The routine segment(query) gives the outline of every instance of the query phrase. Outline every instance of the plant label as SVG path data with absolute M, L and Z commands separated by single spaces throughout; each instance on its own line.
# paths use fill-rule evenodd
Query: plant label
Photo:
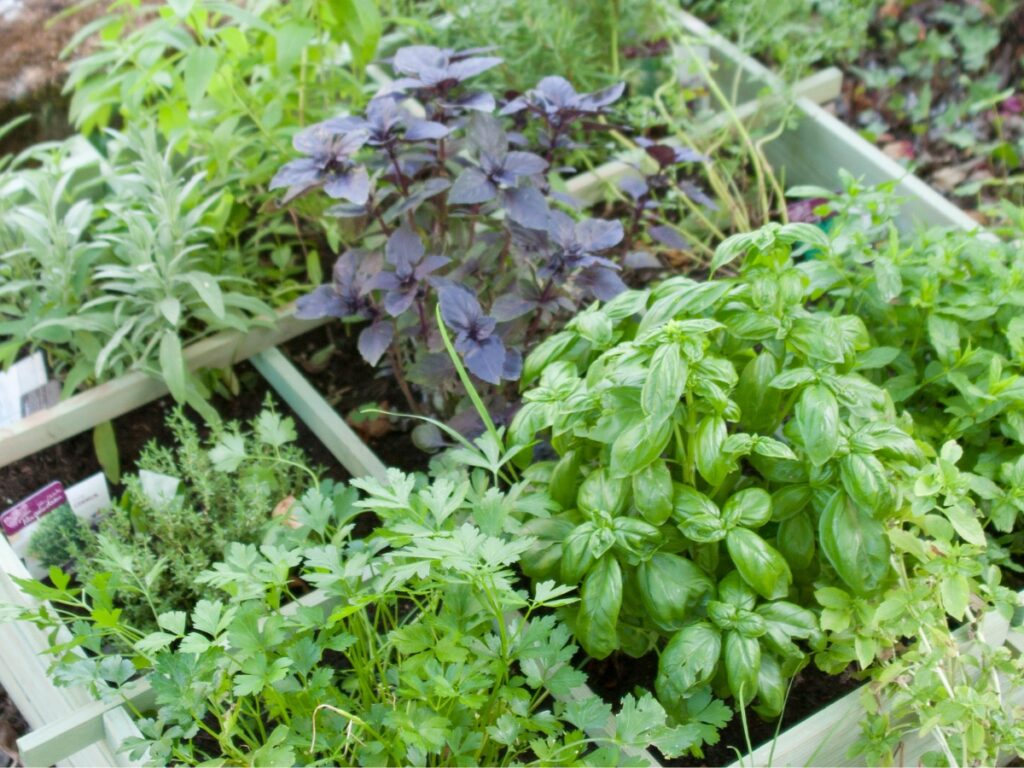
M 47 376 L 45 364 L 42 352 L 37 352 L 14 363 L 9 370 L 0 372 L 0 427 L 17 421 L 27 414 L 25 396 L 47 385 Z M 37 401 L 34 397 L 28 405 L 33 405 Z

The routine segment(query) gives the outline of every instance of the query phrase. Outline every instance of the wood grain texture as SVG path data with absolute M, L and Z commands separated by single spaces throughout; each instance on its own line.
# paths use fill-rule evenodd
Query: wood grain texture
M 33 414 L 11 425 L 0 428 L 0 468 L 133 410 L 167 394 L 167 388 L 160 379 L 138 372 L 133 372 L 104 383 L 66 399 L 53 407 Z M 246 359 L 269 347 L 273 347 L 323 324 L 326 320 L 309 321 L 296 319 L 293 315 L 294 307 L 290 305 L 278 311 L 273 327 L 256 329 L 245 335 L 235 331 L 221 333 L 188 346 L 184 353 L 189 370 L 209 368 L 223 368 Z

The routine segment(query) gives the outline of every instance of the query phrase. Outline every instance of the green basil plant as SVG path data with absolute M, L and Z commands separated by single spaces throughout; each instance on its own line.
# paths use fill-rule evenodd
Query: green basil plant
M 656 686 L 663 705 L 678 717 L 687 717 L 687 701 L 712 690 L 755 705 L 765 717 L 781 712 L 788 682 L 825 643 L 813 597 L 814 588 L 832 584 L 861 597 L 878 593 L 894 579 L 887 525 L 898 519 L 908 482 L 924 459 L 912 436 L 902 429 L 889 395 L 859 372 L 872 360 L 867 331 L 859 317 L 812 311 L 806 304 L 815 285 L 792 256 L 799 243 L 827 249 L 829 240 L 813 225 L 774 225 L 726 240 L 716 253 L 713 271 L 746 254 L 738 275 L 699 282 L 677 276 L 648 291 L 631 291 L 584 313 L 537 348 L 524 363 L 525 402 L 508 434 L 526 478 L 551 497 L 551 505 L 523 525 L 538 541 L 523 557 L 523 568 L 530 577 L 581 585 L 581 603 L 565 611 L 583 649 L 598 659 L 618 650 L 637 657 L 657 648 L 661 653 Z M 531 456 L 549 445 L 555 457 L 530 464 Z

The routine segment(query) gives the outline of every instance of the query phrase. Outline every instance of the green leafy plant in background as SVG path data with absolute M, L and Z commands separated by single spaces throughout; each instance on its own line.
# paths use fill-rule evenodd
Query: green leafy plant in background
M 933 447 L 955 439 L 965 453 L 960 464 L 971 472 L 964 478 L 983 501 L 980 505 L 993 532 L 1008 533 L 1018 528 L 1024 508 L 1021 467 L 1024 450 L 1024 274 L 1017 246 L 975 233 L 936 229 L 903 239 L 886 223 L 884 208 L 873 219 L 852 213 L 850 202 L 859 192 L 849 189 L 841 195 L 822 194 L 823 190 L 803 190 L 821 197 L 820 214 L 837 214 L 829 221 L 834 245 L 809 266 L 834 307 L 861 315 L 870 331 L 879 365 L 868 375 L 889 391 L 895 403 L 914 418 L 916 434 Z
M 3 182 L 11 196 L 0 236 L 0 270 L 8 280 L 0 292 L 0 329 L 4 364 L 11 364 L 25 347 L 45 350 L 50 368 L 62 380 L 65 397 L 91 383 L 107 380 L 132 369 L 160 375 L 178 402 L 188 400 L 201 408 L 204 391 L 187 370 L 182 345 L 223 330 L 247 331 L 270 322 L 274 310 L 257 296 L 273 291 L 245 274 L 249 263 L 238 250 L 217 247 L 215 232 L 229 193 L 223 185 L 210 185 L 199 161 L 177 162 L 169 149 L 161 149 L 154 132 L 141 130 L 125 134 L 111 133 L 106 157 L 75 140 L 51 152 L 38 152 L 46 164 L 35 170 L 26 166 L 9 172 Z
M 96 654 L 83 658 L 56 648 L 56 680 L 87 684 L 111 697 L 139 671 L 147 672 L 157 698 L 155 713 L 138 721 L 144 737 L 128 745 L 137 758 L 146 749 L 154 763 L 220 760 L 291 765 L 309 760 L 330 764 L 391 765 L 509 764 L 600 765 L 633 764 L 636 752 L 654 743 L 666 755 L 679 754 L 701 737 L 701 728 L 669 725 L 664 709 L 649 695 L 624 697 L 617 713 L 593 695 L 573 695 L 585 678 L 571 666 L 575 652 L 568 631 L 549 610 L 575 601 L 571 588 L 543 582 L 531 593 L 517 588 L 513 566 L 532 539 L 507 537 L 518 499 L 491 486 L 483 472 L 429 482 L 391 470 L 385 482 L 362 480 L 349 487 L 311 486 L 291 508 L 290 524 L 273 529 L 264 544 L 232 544 L 224 560 L 198 575 L 197 582 L 221 593 L 220 599 L 201 599 L 186 610 L 154 612 L 155 632 L 137 627 L 112 610 L 109 577 L 96 573 L 84 591 L 70 587 L 68 578 L 55 568 L 52 587 L 30 582 L 22 587 L 57 607 L 23 616 L 47 628 L 68 610 L 87 616 L 73 624 L 77 642 Z M 351 538 L 357 520 L 370 514 L 381 522 L 366 539 Z M 485 530 L 470 521 L 472 510 L 489 509 Z M 326 599 L 299 598 L 310 587 L 316 587 Z M 131 653 L 112 652 L 112 639 Z
M 615 0 L 604 5 L 580 0 L 569 0 L 554 4 L 537 0 L 473 0 L 466 2 L 435 0 L 425 3 L 412 0 L 384 0 L 381 4 L 383 14 L 407 29 L 408 35 L 437 46 L 458 49 L 498 45 L 506 64 L 484 81 L 490 86 L 524 91 L 554 71 L 563 75 L 581 91 L 593 91 L 624 79 L 632 85 L 640 87 L 667 74 L 665 64 L 652 57 L 665 50 L 666 13 L 664 0 Z
M 757 0 L 748 3 L 717 2 L 713 0 L 682 0 L 683 8 L 711 24 L 724 36 L 752 54 L 766 58 L 786 80 L 791 81 L 810 74 L 813 69 L 856 58 L 868 43 L 868 29 L 881 4 L 881 0 Z

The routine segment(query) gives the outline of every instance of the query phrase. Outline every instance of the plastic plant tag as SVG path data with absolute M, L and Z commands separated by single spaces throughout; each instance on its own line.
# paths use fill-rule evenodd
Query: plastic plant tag
M 138 475 L 143 492 L 152 503 L 157 506 L 167 505 L 175 497 L 181 479 L 148 470 L 139 470 Z
M 111 498 L 107 482 L 104 474 L 99 472 L 65 490 L 65 495 L 72 511 L 82 520 L 90 521 L 101 511 L 111 505 Z
M 44 359 L 41 352 L 37 352 L 14 363 L 9 370 L 0 372 L 0 427 L 12 423 L 27 415 L 24 409 L 25 404 L 23 399 L 25 395 L 47 385 L 47 376 Z
M 51 407 L 59 402 L 61 389 L 59 381 L 52 380 L 27 392 L 21 398 L 21 410 L 22 416 L 28 416 L 34 413 Z
M 50 511 L 68 503 L 62 483 L 55 481 L 40 489 L 0 514 L 0 525 L 6 535 L 10 538 L 22 532 Z

